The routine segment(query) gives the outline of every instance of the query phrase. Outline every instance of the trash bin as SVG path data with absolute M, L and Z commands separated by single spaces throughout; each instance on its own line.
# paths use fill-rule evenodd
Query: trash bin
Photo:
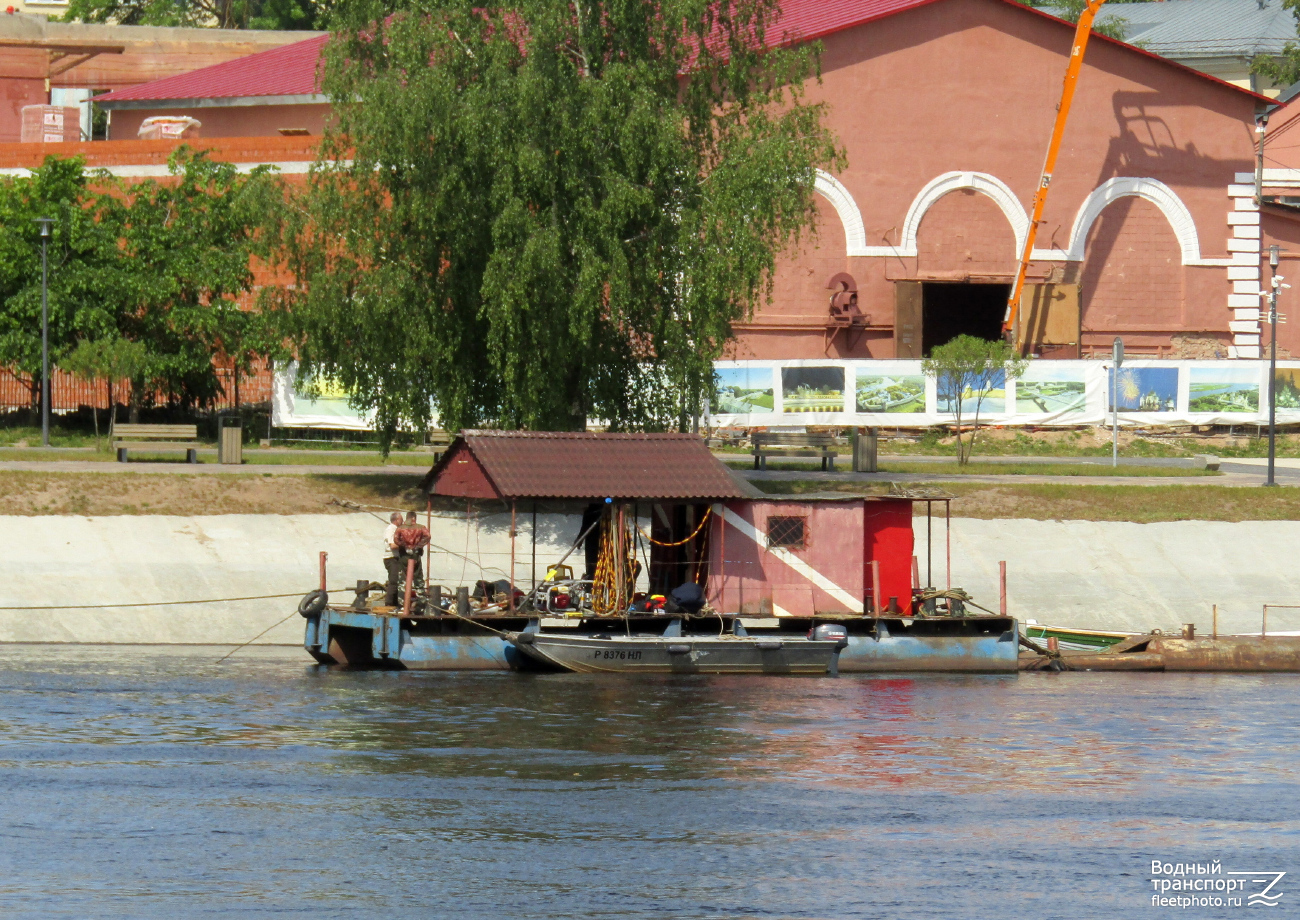
M 242 464 L 242 419 L 238 416 L 221 416 L 219 423 L 219 431 L 218 458 L 220 464 Z
M 853 459 L 852 468 L 854 472 L 863 472 L 874 473 L 878 471 L 877 462 L 877 454 L 878 428 L 855 428 L 852 433 Z

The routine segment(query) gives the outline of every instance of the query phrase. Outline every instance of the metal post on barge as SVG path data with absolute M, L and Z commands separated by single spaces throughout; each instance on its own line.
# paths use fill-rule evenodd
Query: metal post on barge
M 926 583 L 928 587 L 934 585 L 932 570 L 932 547 L 933 543 L 932 536 L 932 501 L 926 500 L 927 522 L 927 579 Z
M 952 585 L 952 577 L 951 573 L 952 565 L 951 542 L 951 501 L 945 501 L 946 529 L 946 588 L 951 591 Z
M 410 615 L 413 585 L 415 558 L 408 558 L 405 579 L 405 586 L 403 602 L 403 616 L 407 617 Z

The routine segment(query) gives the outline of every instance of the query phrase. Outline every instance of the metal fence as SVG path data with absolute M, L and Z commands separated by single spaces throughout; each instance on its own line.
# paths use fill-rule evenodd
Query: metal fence
M 51 410 L 57 413 L 72 412 L 82 408 L 108 409 L 108 388 L 105 381 L 86 381 L 56 369 L 51 377 Z M 28 408 L 36 408 L 28 382 L 7 369 L 1 369 L 0 374 L 0 411 Z M 271 397 L 273 376 L 269 371 L 264 370 L 253 374 L 241 375 L 239 382 L 239 402 L 241 406 L 268 404 Z M 223 392 L 210 408 L 217 410 L 234 408 L 234 375 L 230 370 L 218 368 L 216 372 Z M 129 381 L 123 380 L 115 383 L 113 388 L 114 398 L 119 406 L 125 406 L 129 400 L 130 388 Z

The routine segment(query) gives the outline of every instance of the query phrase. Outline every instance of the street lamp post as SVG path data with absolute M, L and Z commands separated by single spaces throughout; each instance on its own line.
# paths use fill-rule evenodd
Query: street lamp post
M 1275 274 L 1280 262 L 1280 247 L 1272 244 L 1269 248 L 1270 286 L 1268 295 L 1270 333 L 1270 356 L 1268 381 L 1269 415 L 1268 460 L 1266 486 L 1276 486 L 1275 474 L 1276 396 L 1276 383 L 1277 333 L 1278 319 L 1277 302 L 1279 290 L 1283 285 L 1283 277 Z
M 42 432 L 42 447 L 49 448 L 49 440 L 50 393 L 48 331 L 48 266 L 47 255 L 48 243 L 51 233 L 52 218 L 37 218 L 36 221 L 40 226 L 42 257 L 41 321 L 42 325 L 42 382 L 41 386 Z
M 1113 341 L 1111 372 L 1111 388 L 1110 386 L 1112 417 L 1112 466 L 1117 468 L 1118 462 L 1118 397 L 1117 393 L 1118 381 L 1118 373 L 1124 359 L 1124 345 L 1122 339 L 1117 336 Z

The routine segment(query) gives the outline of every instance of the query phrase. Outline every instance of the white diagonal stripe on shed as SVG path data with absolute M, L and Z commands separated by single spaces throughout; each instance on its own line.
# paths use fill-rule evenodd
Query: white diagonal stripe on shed
M 819 572 L 808 563 L 782 547 L 772 547 L 767 545 L 767 534 L 737 515 L 725 506 L 717 505 L 714 509 L 719 509 L 725 522 L 729 523 L 752 540 L 761 548 L 766 550 L 814 585 L 839 602 L 845 605 L 850 612 L 857 613 L 864 612 L 863 602 Z

